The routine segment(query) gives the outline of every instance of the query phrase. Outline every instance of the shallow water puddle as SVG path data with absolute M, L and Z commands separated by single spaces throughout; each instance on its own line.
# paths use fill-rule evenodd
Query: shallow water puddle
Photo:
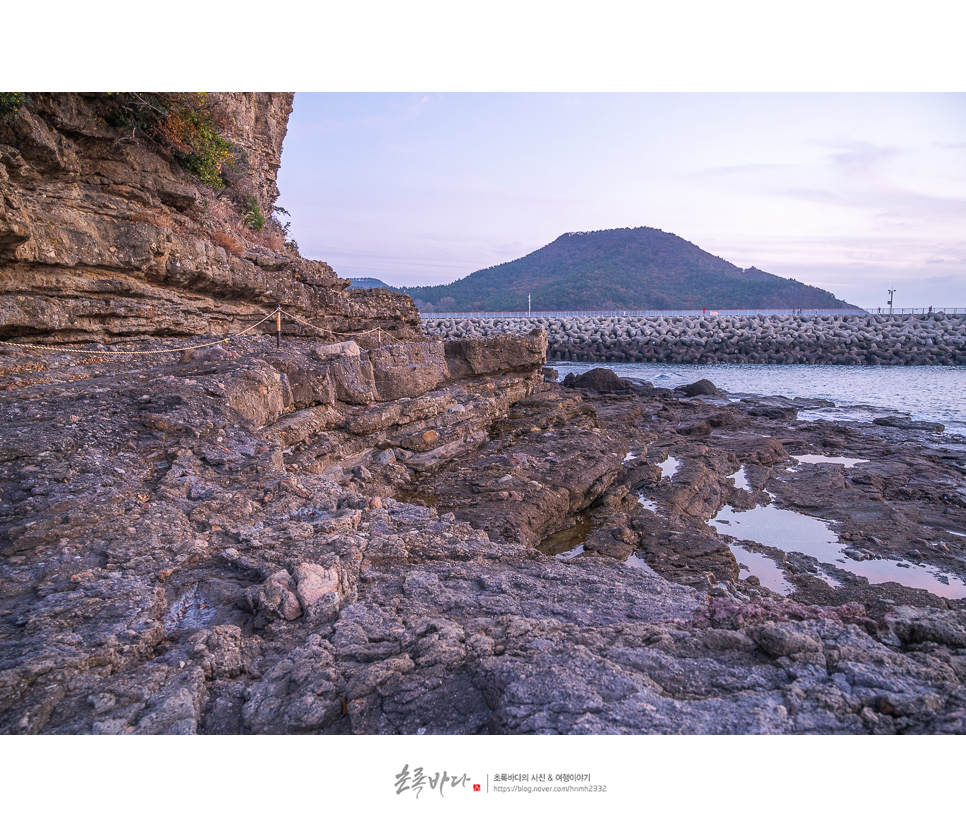
M 775 561 L 764 555 L 747 549 L 738 545 L 733 544 L 729 546 L 739 565 L 739 578 L 745 579 L 754 574 L 760 581 L 761 585 L 784 596 L 788 595 L 794 590 L 794 586 L 785 577 L 783 570 Z
M 926 590 L 938 596 L 953 599 L 961 599 L 966 597 L 966 584 L 954 576 L 950 576 L 939 569 L 900 560 L 874 559 L 858 562 L 849 559 L 844 569 L 868 579 L 870 583 L 897 582 L 908 587 Z
M 640 557 L 635 554 L 630 555 L 627 559 L 625 563 L 644 572 L 652 576 L 659 576 L 656 571 L 652 568 Z
M 659 509 L 657 503 L 652 499 L 644 497 L 643 495 L 638 495 L 638 504 L 655 514 L 659 514 Z
M 630 452 L 625 455 L 622 463 L 627 463 L 638 459 L 638 455 Z
M 554 554 L 556 558 L 564 560 L 572 558 L 584 552 L 585 549 L 584 544 L 580 544 L 570 550 Z
M 855 465 L 869 462 L 868 460 L 843 457 L 836 457 L 820 455 L 792 455 L 800 464 L 806 463 L 809 464 L 830 463 L 843 465 L 846 469 L 853 468 Z
M 658 465 L 662 472 L 662 478 L 672 479 L 674 475 L 680 467 L 680 461 L 676 458 L 670 455 L 666 460 L 656 465 Z
M 709 522 L 721 532 L 739 539 L 745 539 L 780 549 L 786 552 L 795 551 L 805 553 L 821 561 L 830 562 L 843 557 L 844 545 L 840 545 L 836 534 L 829 530 L 828 525 L 820 519 L 792 511 L 780 509 L 771 504 L 745 511 L 737 511 L 729 505 L 722 508 Z
M 746 540 L 777 548 L 785 552 L 801 552 L 827 565 L 839 568 L 866 579 L 872 584 L 896 582 L 911 588 L 923 589 L 942 597 L 955 599 L 966 598 L 966 583 L 935 568 L 900 560 L 882 558 L 863 560 L 854 559 L 845 552 L 846 546 L 838 542 L 838 538 L 824 520 L 793 511 L 769 505 L 738 512 L 731 506 L 724 506 L 709 522 L 719 531 L 740 540 Z M 744 550 L 752 560 L 763 558 Z M 782 594 L 782 591 L 767 584 L 759 574 L 763 584 Z M 765 565 L 766 573 L 771 570 Z
M 733 480 L 736 488 L 751 492 L 753 491 L 748 481 L 746 467 L 743 467 L 737 472 L 728 477 Z
M 537 549 L 546 555 L 564 559 L 570 558 L 584 552 L 584 544 L 591 530 L 591 522 L 589 516 L 581 512 L 575 518 L 576 524 L 549 536 L 536 545 Z

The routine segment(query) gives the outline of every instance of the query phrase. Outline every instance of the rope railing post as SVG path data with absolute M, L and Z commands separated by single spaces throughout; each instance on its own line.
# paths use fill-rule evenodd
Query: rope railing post
M 276 323 L 276 346 L 279 350 L 281 346 L 281 318 L 282 312 L 281 305 L 278 304 L 275 311 Z

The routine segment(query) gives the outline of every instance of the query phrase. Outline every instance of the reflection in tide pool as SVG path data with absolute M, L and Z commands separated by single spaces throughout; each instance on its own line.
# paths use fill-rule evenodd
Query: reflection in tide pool
M 831 562 L 843 556 L 845 546 L 838 544 L 838 538 L 823 520 L 792 511 L 780 509 L 772 504 L 764 506 L 759 506 L 747 511 L 736 511 L 730 506 L 723 507 L 709 522 L 721 532 L 739 539 L 747 539 L 788 552 L 793 551 L 802 552 L 824 562 Z
M 556 558 L 561 559 L 569 559 L 582 553 L 583 553 L 585 548 L 583 544 L 580 544 L 570 550 L 555 554 Z
M 731 506 L 724 506 L 709 522 L 721 532 L 740 540 L 746 540 L 780 549 L 785 552 L 799 552 L 812 557 L 823 563 L 865 578 L 872 584 L 895 582 L 909 587 L 922 589 L 945 598 L 958 599 L 966 597 L 966 583 L 953 576 L 946 575 L 938 569 L 905 561 L 884 558 L 860 560 L 850 557 L 824 520 L 767 504 L 745 511 L 737 511 Z M 758 576 L 766 584 L 764 577 Z
M 729 477 L 734 481 L 736 488 L 746 491 L 751 492 L 752 490 L 748 481 L 746 467 L 743 466 L 740 470 Z
M 569 559 L 584 552 L 584 543 L 591 532 L 591 519 L 586 513 L 578 513 L 573 519 L 574 525 L 552 534 L 541 541 L 536 546 L 543 554 L 563 559 Z
M 784 596 L 791 594 L 795 587 L 786 579 L 782 570 L 777 563 L 768 557 L 732 543 L 730 548 L 740 566 L 745 565 L 747 569 L 741 568 L 739 572 L 739 579 L 746 579 L 752 575 L 756 576 L 760 581 L 762 585 Z
M 662 472 L 662 478 L 672 479 L 680 467 L 680 461 L 676 458 L 670 455 L 666 460 L 656 465 L 658 465 Z
M 652 576 L 659 576 L 656 571 L 652 568 L 640 557 L 633 553 L 626 561 L 626 564 L 641 570 L 646 573 Z
M 868 460 L 843 457 L 837 457 L 809 454 L 811 455 L 793 455 L 792 457 L 799 461 L 800 464 L 809 464 L 830 463 L 843 465 L 845 469 L 853 468 L 855 465 L 869 462 Z

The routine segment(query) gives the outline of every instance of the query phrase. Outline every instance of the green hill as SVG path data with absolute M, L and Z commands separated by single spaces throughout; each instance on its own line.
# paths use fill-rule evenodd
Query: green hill
M 589 232 L 567 233 L 541 249 L 514 261 L 480 270 L 444 286 L 403 288 L 423 310 L 509 312 L 526 310 L 528 292 L 532 297 L 532 310 L 744 309 L 827 308 L 853 308 L 827 291 L 752 268 L 744 270 L 705 251 L 675 235 L 647 227 Z
M 350 284 L 350 289 L 385 289 L 393 291 L 399 291 L 398 288 L 390 286 L 378 279 L 370 277 L 360 277 L 358 278 L 349 278 Z

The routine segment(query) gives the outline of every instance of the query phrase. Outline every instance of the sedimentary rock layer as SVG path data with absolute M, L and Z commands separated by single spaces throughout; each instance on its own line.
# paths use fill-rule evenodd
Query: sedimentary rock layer
M 33 93 L 27 105 L 0 120 L 0 339 L 77 341 L 235 333 L 280 305 L 324 329 L 351 333 L 378 327 L 403 339 L 417 335 L 418 316 L 409 297 L 381 290 L 343 291 L 347 285 L 326 263 L 303 259 L 286 247 L 281 228 L 270 220 L 278 193 L 275 180 L 292 100 L 292 93 L 211 93 L 210 102 L 236 149 L 237 162 L 225 172 L 227 188 L 217 191 L 192 176 L 165 148 L 110 123 L 110 95 Z M 244 219 L 245 206 L 256 206 L 265 226 Z M 318 333 L 289 319 L 287 328 Z
M 423 331 L 431 337 L 444 339 L 526 332 L 537 326 L 547 329 L 550 359 L 572 361 L 801 364 L 872 365 L 958 365 L 966 363 L 966 317 L 935 314 L 894 316 L 710 316 L 630 317 L 458 319 L 423 320 Z

